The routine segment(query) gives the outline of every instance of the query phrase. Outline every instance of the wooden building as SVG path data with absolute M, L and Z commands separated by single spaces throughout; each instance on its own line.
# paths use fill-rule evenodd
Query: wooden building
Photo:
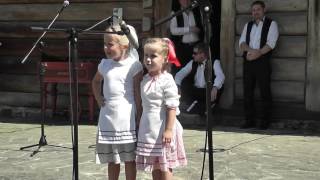
M 272 89 L 275 101 L 287 105 L 297 104 L 300 109 L 308 111 L 320 111 L 320 38 L 319 34 L 320 28 L 320 2 L 316 0 L 288 0 L 284 1 L 274 0 L 265 0 L 268 10 L 267 14 L 277 21 L 280 29 L 280 38 L 272 59 L 273 72 L 272 77 Z M 40 103 L 38 70 L 37 65 L 41 60 L 41 54 L 37 47 L 24 64 L 20 63 L 41 33 L 31 31 L 29 27 L 34 26 L 46 27 L 56 14 L 62 4 L 63 0 L 0 0 L 0 82 L 0 103 L 1 109 L 17 109 L 22 108 L 39 109 Z M 81 29 L 87 28 L 101 20 L 111 16 L 114 8 L 123 8 L 123 18 L 128 24 L 132 24 L 138 31 L 140 39 L 154 35 L 161 36 L 168 36 L 167 24 L 153 28 L 153 24 L 170 13 L 171 5 L 171 0 L 120 0 L 116 1 L 106 0 L 70 0 L 70 5 L 66 7 L 61 15 L 54 24 L 52 28 L 69 28 L 73 27 Z M 221 0 L 221 31 L 220 36 L 221 44 L 221 58 L 226 77 L 226 86 L 221 103 L 222 108 L 230 109 L 242 99 L 242 61 L 238 45 L 239 36 L 246 21 L 250 20 L 250 5 L 253 0 Z M 79 61 L 90 62 L 97 62 L 104 56 L 102 35 L 80 35 L 78 44 L 79 50 Z M 61 59 L 65 59 L 68 55 L 68 35 L 64 33 L 48 33 L 43 40 L 46 45 L 45 52 Z M 58 86 L 58 107 L 65 108 L 68 104 L 68 89 L 66 85 Z M 100 25 L 94 30 L 104 30 L 104 25 Z M 81 92 L 87 91 L 86 87 L 81 87 Z M 84 101 L 86 97 L 82 97 L 81 101 Z
M 319 34 L 320 30 L 319 21 L 319 16 L 320 2 L 316 0 L 288 0 L 284 1 L 272 0 L 265 0 L 268 15 L 277 21 L 279 27 L 280 35 L 272 60 L 272 90 L 275 103 L 284 103 L 284 107 L 288 106 L 297 105 L 301 109 L 308 111 L 320 111 L 320 87 L 319 83 L 320 77 Z M 238 41 L 243 27 L 246 21 L 250 20 L 250 5 L 254 0 L 222 0 L 222 15 L 221 52 L 221 57 L 225 71 L 227 75 L 226 86 L 227 87 L 224 96 L 223 106 L 229 107 L 236 101 L 243 98 L 242 85 L 242 65 L 241 54 L 239 50 Z

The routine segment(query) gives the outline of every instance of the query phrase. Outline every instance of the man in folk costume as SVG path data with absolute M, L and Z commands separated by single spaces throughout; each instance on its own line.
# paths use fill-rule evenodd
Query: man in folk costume
M 244 60 L 243 69 L 244 95 L 245 122 L 242 126 L 242 128 L 248 128 L 255 127 L 256 124 L 255 119 L 255 115 L 254 94 L 255 84 L 257 83 L 259 87 L 263 106 L 263 111 L 262 120 L 259 125 L 259 129 L 267 129 L 270 124 L 270 120 L 272 112 L 272 97 L 270 85 L 271 71 L 271 65 L 270 61 L 272 52 L 275 47 L 279 35 L 277 23 L 265 15 L 266 10 L 264 1 L 256 1 L 251 4 L 251 9 L 253 20 L 249 22 L 245 25 L 239 41 L 240 50 L 243 51 L 243 56 Z
M 206 50 L 206 45 L 203 43 L 197 43 L 193 49 L 193 59 L 186 64 L 175 76 L 175 81 L 178 87 L 180 92 L 181 92 L 182 100 L 190 104 L 194 104 L 194 107 L 190 106 L 189 111 L 191 113 L 195 113 L 201 115 L 205 115 L 206 107 L 206 84 L 205 65 L 207 62 L 209 56 Z M 217 103 L 222 92 L 224 80 L 225 80 L 225 76 L 221 67 L 220 59 L 213 60 L 212 77 L 213 85 L 212 83 L 211 100 L 212 102 Z
M 201 20 L 201 16 L 199 7 L 187 11 L 171 19 L 170 24 L 171 39 L 175 45 L 177 56 L 183 67 L 192 57 L 192 52 L 194 45 L 198 42 L 203 40 L 203 28 Z M 172 14 L 182 9 L 187 8 L 191 4 L 191 0 L 172 0 Z

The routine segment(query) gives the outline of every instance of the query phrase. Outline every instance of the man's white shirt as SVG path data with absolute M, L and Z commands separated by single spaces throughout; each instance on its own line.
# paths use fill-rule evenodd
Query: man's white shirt
M 213 85 L 219 89 L 221 88 L 224 82 L 225 78 L 221 65 L 220 60 L 215 60 L 213 66 L 214 73 L 216 77 L 215 77 Z M 194 82 L 195 82 L 194 86 L 198 88 L 204 88 L 206 87 L 206 83 L 204 74 L 205 66 L 206 61 L 203 62 L 205 63 L 198 65 L 196 73 L 194 78 Z M 181 83 L 184 78 L 191 72 L 193 60 L 190 60 L 187 65 L 182 68 L 175 76 L 175 81 L 178 86 L 181 86 Z
M 259 21 L 259 24 L 253 23 L 252 28 L 250 34 L 250 38 L 249 47 L 253 49 L 260 49 L 261 33 L 263 25 L 263 21 Z M 267 37 L 267 41 L 266 43 L 270 48 L 274 49 L 276 45 L 277 40 L 279 36 L 278 26 L 276 22 L 272 20 Z M 239 42 L 239 46 L 244 42 L 246 42 L 246 36 L 248 23 L 247 23 L 244 28 L 241 35 Z M 265 18 L 266 17 L 262 18 L 265 19 Z

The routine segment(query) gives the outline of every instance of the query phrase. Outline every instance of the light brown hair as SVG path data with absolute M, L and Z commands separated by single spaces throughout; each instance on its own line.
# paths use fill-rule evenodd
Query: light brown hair
M 171 66 L 169 62 L 168 61 L 168 53 L 169 49 L 168 45 L 168 41 L 163 38 L 149 38 L 147 39 L 146 39 L 144 43 L 144 47 L 148 45 L 149 44 L 159 44 L 161 49 L 159 51 L 162 56 L 163 56 L 165 60 L 165 64 L 163 66 L 163 70 L 169 71 L 171 70 Z

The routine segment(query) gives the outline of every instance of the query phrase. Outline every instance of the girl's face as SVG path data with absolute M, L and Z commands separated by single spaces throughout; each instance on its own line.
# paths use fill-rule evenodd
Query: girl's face
M 126 48 L 127 50 L 127 48 L 119 43 L 117 37 L 113 35 L 106 35 L 104 39 L 104 50 L 106 57 L 112 59 L 116 61 L 119 61 L 125 58 Z
M 163 67 L 166 62 L 166 60 L 164 56 L 161 52 L 161 47 L 159 43 L 153 43 L 151 44 L 146 44 L 144 47 L 144 64 L 150 75 L 157 75 L 161 73 L 163 69 Z

